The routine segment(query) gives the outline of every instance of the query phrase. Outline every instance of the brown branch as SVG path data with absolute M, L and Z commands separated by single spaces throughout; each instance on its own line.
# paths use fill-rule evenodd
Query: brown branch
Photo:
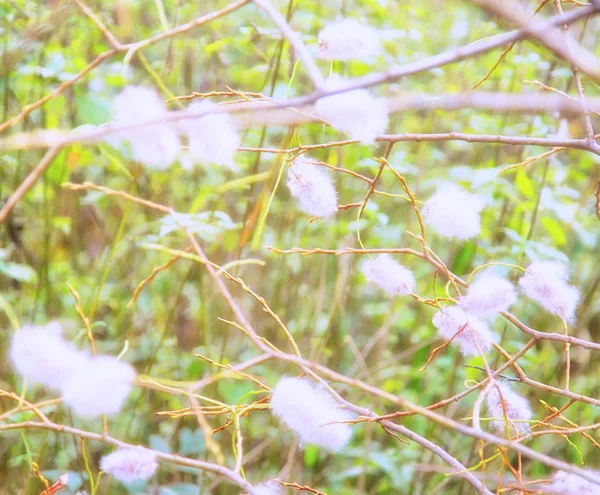
M 79 438 L 96 441 L 119 448 L 139 448 L 139 447 L 116 439 L 112 437 L 75 428 L 67 425 L 63 425 L 50 422 L 25 421 L 18 423 L 12 423 L 0 425 L 0 431 L 6 431 L 22 429 L 40 429 L 69 434 Z M 181 456 L 153 450 L 150 451 L 161 461 L 173 464 L 189 467 L 196 469 L 213 473 L 228 480 L 242 489 L 247 491 L 251 494 L 255 493 L 255 488 L 238 474 L 224 466 Z
M 596 58 L 593 54 L 574 42 L 564 44 L 564 39 L 556 25 L 550 25 L 546 22 L 534 21 L 529 20 L 529 15 L 521 4 L 513 0 L 471 0 L 482 8 L 519 26 L 519 28 L 537 40 L 557 56 L 569 62 L 572 66 L 576 67 L 596 81 L 600 81 L 600 59 Z M 566 19 L 562 12 L 552 20 Z M 590 14 L 596 10 L 592 6 Z M 568 24 L 562 22 L 560 24 Z
M 22 109 L 20 113 L 0 125 L 0 133 L 12 126 L 25 119 L 29 114 L 66 90 L 86 75 L 105 60 L 118 53 L 127 52 L 131 50 L 135 51 L 139 49 L 153 44 L 165 39 L 184 33 L 234 11 L 248 3 L 251 0 L 237 0 L 221 9 L 200 17 L 190 22 L 145 40 L 127 44 L 109 50 L 100 54 L 89 64 L 71 79 L 65 81 L 47 95 L 35 102 L 27 105 Z
M 324 90 L 324 79 L 313 58 L 307 50 L 299 36 L 290 26 L 282 15 L 275 9 L 271 5 L 268 0 L 251 0 L 257 5 L 270 17 L 278 27 L 284 36 L 292 46 L 305 67 L 317 91 Z
M 210 111 L 173 111 L 158 119 L 130 124 L 113 124 L 79 132 L 53 130 L 27 133 L 18 133 L 0 140 L 0 149 L 28 149 L 67 145 L 75 142 L 88 143 L 94 142 L 113 134 L 156 124 L 173 122 L 200 117 L 210 114 L 229 113 L 237 117 L 239 128 L 250 128 L 261 125 L 292 125 L 313 122 L 323 122 L 317 116 L 310 114 L 311 108 L 306 105 L 301 113 L 298 108 L 287 108 L 294 100 L 278 101 L 251 101 L 218 106 Z M 525 113 L 556 112 L 572 115 L 581 115 L 583 110 L 578 100 L 573 101 L 556 94 L 516 94 L 480 92 L 454 94 L 401 93 L 386 99 L 390 113 L 439 109 L 449 111 L 467 108 L 492 112 L 521 112 Z M 475 135 L 451 132 L 443 134 L 418 134 L 382 135 L 377 140 L 412 141 L 438 141 L 454 140 L 515 145 L 530 145 L 572 148 L 585 150 L 600 154 L 600 150 L 594 147 L 585 139 L 559 139 L 490 135 Z M 587 100 L 589 111 L 600 111 L 600 98 L 592 98 Z M 334 145 L 329 143 L 292 148 L 296 150 L 320 149 Z M 257 148 L 240 148 L 244 150 L 266 152 L 278 152 L 281 150 Z M 358 141 L 347 140 L 337 142 L 338 147 Z
M 453 63 L 485 53 L 500 47 L 525 38 L 528 34 L 527 30 L 521 29 L 449 51 L 395 68 L 381 74 L 369 75 L 353 80 L 345 86 L 332 91 L 318 92 L 305 96 L 280 102 L 278 107 L 300 107 L 314 102 L 321 97 L 362 88 L 366 88 L 389 82 L 405 76 L 416 74 Z M 208 14 L 182 26 L 139 42 L 121 45 L 119 50 L 113 49 L 98 55 L 94 61 L 73 78 L 65 82 L 45 97 L 23 108 L 19 114 L 0 125 L 0 132 L 24 119 L 27 115 L 68 88 L 107 58 L 122 51 L 136 50 L 175 35 L 185 32 L 237 9 L 251 0 L 238 0 L 218 11 Z M 595 12 L 594 6 L 580 8 L 563 16 L 554 17 L 547 22 L 538 24 L 541 31 L 547 27 L 571 23 L 591 15 Z
M 38 164 L 29 174 L 25 179 L 13 193 L 6 202 L 0 211 L 0 224 L 3 224 L 8 218 L 13 209 L 21 199 L 35 184 L 41 175 L 45 172 L 59 152 L 61 147 L 54 147 L 49 149 Z

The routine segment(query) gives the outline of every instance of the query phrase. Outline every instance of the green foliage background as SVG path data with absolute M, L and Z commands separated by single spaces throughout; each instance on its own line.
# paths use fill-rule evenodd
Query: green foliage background
M 266 208 L 283 156 L 239 151 L 237 173 L 209 165 L 187 170 L 176 164 L 165 172 L 148 171 L 107 145 L 75 145 L 64 148 L 45 175 L 18 206 L 0 233 L 0 388 L 20 392 L 22 385 L 6 356 L 14 324 L 43 323 L 52 318 L 65 322 L 70 336 L 83 347 L 88 344 L 67 283 L 79 290 L 100 350 L 117 356 L 128 342 L 126 358 L 140 373 L 162 379 L 194 381 L 219 371 L 193 355 L 198 353 L 223 363 L 239 363 L 258 354 L 247 338 L 216 319 L 232 315 L 201 265 L 180 259 L 145 288 L 134 306 L 126 306 L 137 284 L 170 256 L 144 247 L 151 242 L 182 250 L 188 244 L 182 233 L 168 229 L 157 213 L 100 193 L 77 194 L 61 188 L 61 183 L 89 181 L 171 206 L 189 217 L 212 260 L 219 264 L 250 258 L 264 260 L 265 266 L 246 265 L 233 270 L 267 300 L 290 328 L 304 355 L 344 374 L 360 378 L 417 404 L 428 405 L 463 390 L 465 381 L 483 378 L 454 348 L 444 350 L 423 373 L 418 371 L 439 341 L 430 320 L 434 310 L 406 297 L 391 299 L 363 280 L 360 256 L 284 256 L 271 253 L 264 246 L 317 248 L 357 247 L 354 209 L 310 223 L 281 183 L 267 212 Z M 598 249 L 599 225 L 592 206 L 599 159 L 584 151 L 565 151 L 512 172 L 498 175 L 500 169 L 546 151 L 539 148 L 450 142 L 430 143 L 396 143 L 390 161 L 420 199 L 426 199 L 440 180 L 449 179 L 477 191 L 488 200 L 481 236 L 467 243 L 447 242 L 431 233 L 430 244 L 454 272 L 462 276 L 490 260 L 524 265 L 533 257 L 560 257 L 572 263 L 573 281 L 584 294 L 571 334 L 589 340 L 600 340 Z M 313 89 L 300 63 L 292 82 L 295 59 L 270 19 L 251 4 L 190 32 L 141 50 L 148 67 L 136 55 L 125 65 L 122 54 L 108 60 L 72 88 L 28 116 L 16 129 L 65 129 L 109 121 L 111 101 L 124 85 L 134 83 L 162 89 L 165 97 L 232 88 L 280 97 L 307 94 Z M 275 476 L 287 465 L 287 478 L 332 494 L 464 494 L 474 491 L 468 484 L 435 471 L 444 467 L 433 455 L 414 444 L 402 444 L 373 425 L 356 425 L 352 443 L 342 455 L 328 455 L 313 447 L 297 450 L 292 436 L 265 411 L 243 418 L 247 478 L 254 483 Z M 324 74 L 332 71 L 353 77 L 426 57 L 501 32 L 496 21 L 465 1 L 291 1 L 276 4 L 314 50 L 319 29 L 340 15 L 355 17 L 384 30 L 386 54 L 372 63 L 319 63 Z M 72 2 L 0 1 L 0 115 L 3 122 L 83 69 L 97 54 L 109 48 L 100 32 Z M 80 443 L 69 436 L 37 431 L 13 431 L 0 436 L 0 492 L 37 495 L 44 487 L 31 471 L 33 460 L 50 479 L 66 471 L 72 473 L 69 494 L 88 487 Z M 110 433 L 123 440 L 214 462 L 194 417 L 170 419 L 154 413 L 188 407 L 186 399 L 136 387 L 121 414 L 109 420 Z M 548 137 L 557 133 L 562 115 L 521 115 L 439 110 L 394 115 L 389 132 L 464 132 Z M 181 24 L 225 5 L 223 1 L 150 0 L 107 2 L 93 0 L 87 4 L 122 42 L 144 39 L 161 31 L 160 5 L 170 26 Z M 521 42 L 479 89 L 502 92 L 539 92 L 523 81 L 536 79 L 576 95 L 571 70 L 532 42 Z M 418 246 L 404 231 L 419 232 L 411 207 L 401 199 L 375 196 L 369 202 L 359 228 L 366 248 Z M 403 79 L 375 90 L 381 96 L 413 91 L 434 94 L 467 92 L 499 58 L 497 52 Z M 234 487 L 187 468 L 164 465 L 150 486 L 126 488 L 106 476 L 99 493 L 218 494 L 239 493 Z M 564 387 L 564 346 L 547 342 L 539 343 L 518 362 L 533 380 Z M 572 463 L 600 468 L 598 449 L 586 438 L 551 435 L 527 443 L 538 451 Z M 401 423 L 439 444 L 468 466 L 478 463 L 478 442 L 413 416 Z M 385 145 L 334 147 L 312 153 L 317 158 L 373 177 Z M 7 198 L 43 155 L 39 150 L 0 153 L 0 198 Z M 599 398 L 597 358 L 589 351 L 573 347 L 572 391 Z M 275 344 L 285 347 L 285 339 L 262 308 L 235 286 L 229 286 L 257 329 Z M 244 133 L 243 146 L 285 148 L 290 142 L 290 128 L 255 128 Z M 561 322 L 523 298 L 513 312 L 528 325 L 543 331 L 562 332 Z M 202 392 L 234 405 L 255 387 L 230 377 Z M 329 127 L 313 124 L 296 129 L 291 145 L 323 143 L 344 138 Z M 434 298 L 433 267 L 415 258 L 400 259 L 416 273 L 418 294 Z M 365 184 L 344 174 L 335 175 L 341 204 L 363 201 Z M 539 400 L 559 408 L 568 400 L 517 384 L 516 389 L 531 400 L 537 419 L 547 415 Z M 493 324 L 508 352 L 515 353 L 529 339 L 500 319 Z M 382 413 L 395 411 L 392 406 L 349 387 L 335 386 L 347 399 Z M 272 387 L 281 375 L 297 373 L 292 367 L 269 361 L 251 370 Z M 599 409 L 577 403 L 568 409 L 568 418 L 581 425 L 600 421 Z M 100 432 L 100 423 L 80 421 L 61 406 L 48 410 L 53 420 Z M 598 56 L 598 21 L 572 29 Z M 458 421 L 470 415 L 474 394 L 441 411 Z M 92 442 L 85 446 L 93 471 L 108 448 Z M 231 432 L 227 430 L 214 436 L 232 466 Z M 524 471 L 530 479 L 548 477 L 545 466 L 525 460 Z M 381 337 L 361 366 L 352 349 L 362 349 L 376 333 Z M 400 182 L 385 172 L 378 188 L 402 195 Z M 574 119 L 566 121 L 572 137 L 584 136 L 582 123 Z M 29 388 L 29 401 L 52 397 L 45 390 Z M 584 79 L 587 96 L 598 96 L 598 86 Z M 14 408 L 14 402 L 1 398 L 0 410 Z M 504 362 L 500 355 L 491 355 L 491 366 Z M 498 473 L 496 460 L 487 466 L 489 474 Z M 224 423 L 224 417 L 209 420 L 214 428 Z M 555 15 L 553 1 L 541 13 Z M 514 280 L 519 272 L 505 270 Z

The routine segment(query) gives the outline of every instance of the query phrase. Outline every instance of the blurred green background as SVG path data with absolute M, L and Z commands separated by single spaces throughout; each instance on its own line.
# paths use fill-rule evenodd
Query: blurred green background
M 238 152 L 239 173 L 210 165 L 187 170 L 177 163 L 166 172 L 146 170 L 107 144 L 67 146 L 0 229 L 0 388 L 20 392 L 23 381 L 13 374 L 6 352 L 15 326 L 60 319 L 80 346 L 89 346 L 67 282 L 79 292 L 100 350 L 117 356 L 128 342 L 125 358 L 142 375 L 191 382 L 219 371 L 193 354 L 198 353 L 222 363 L 236 364 L 259 354 L 244 335 L 216 319 L 233 316 L 203 268 L 192 261 L 180 259 L 143 289 L 135 305 L 126 306 L 138 284 L 170 255 L 143 247 L 151 242 L 182 250 L 189 242 L 156 212 L 95 192 L 79 194 L 61 188 L 61 183 L 87 181 L 131 193 L 190 214 L 189 222 L 212 260 L 219 264 L 250 258 L 263 260 L 266 265 L 244 265 L 233 270 L 264 298 L 288 326 L 306 357 L 425 406 L 463 390 L 465 381 L 484 377 L 453 348 L 445 349 L 424 372 L 417 371 L 440 342 L 430 321 L 434 310 L 407 297 L 390 299 L 360 275 L 361 256 L 275 255 L 264 247 L 357 248 L 355 208 L 309 223 L 281 182 L 268 212 L 267 206 L 284 155 Z M 416 197 L 425 201 L 441 180 L 451 180 L 480 193 L 487 201 L 481 236 L 467 243 L 449 242 L 430 233 L 430 246 L 460 276 L 489 261 L 526 265 L 531 258 L 559 257 L 571 263 L 574 282 L 583 292 L 572 334 L 587 340 L 600 340 L 598 245 L 600 224 L 594 213 L 594 190 L 598 175 L 598 157 L 582 151 L 562 152 L 501 175 L 498 170 L 546 151 L 542 148 L 451 142 L 429 143 L 404 142 L 395 144 L 389 163 L 406 177 Z M 290 85 L 296 59 L 270 19 L 251 4 L 204 26 L 145 48 L 124 64 L 124 53 L 110 58 L 68 90 L 29 115 L 9 132 L 73 127 L 110 121 L 110 103 L 127 83 L 154 87 L 166 97 L 234 88 L 280 98 L 308 94 L 313 90 L 301 63 Z M 473 494 L 472 486 L 443 474 L 443 462 L 417 445 L 400 443 L 374 425 L 358 425 L 344 454 L 331 456 L 313 447 L 298 449 L 290 432 L 277 424 L 267 410 L 242 418 L 247 478 L 254 483 L 279 475 L 331 494 Z M 386 54 L 370 63 L 319 63 L 321 70 L 356 77 L 435 54 L 510 29 L 466 1 L 336 1 L 274 1 L 315 54 L 319 29 L 339 16 L 360 18 L 383 33 Z M 72 2 L 12 0 L 0 2 L 0 121 L 5 121 L 82 70 L 96 55 L 110 48 L 98 28 Z M 44 487 L 31 470 L 34 461 L 51 481 L 64 472 L 72 473 L 68 494 L 90 489 L 79 441 L 65 434 L 20 430 L 0 435 L 0 492 L 38 495 Z M 111 434 L 125 441 L 215 462 L 193 415 L 173 420 L 155 413 L 188 407 L 186 398 L 135 387 L 122 413 L 108 421 Z M 573 137 L 584 137 L 582 122 L 555 114 L 521 115 L 441 110 L 393 115 L 388 132 L 463 132 L 550 137 L 562 127 Z M 143 39 L 227 5 L 224 1 L 144 0 L 114 1 L 91 0 L 87 4 L 122 43 Z M 576 96 L 571 69 L 532 42 L 520 42 L 479 89 L 502 92 L 539 92 L 524 80 L 538 80 Z M 404 231 L 419 232 L 411 205 L 398 198 L 373 196 L 359 225 L 366 248 L 420 247 Z M 408 77 L 374 90 L 380 96 L 407 91 L 434 94 L 466 92 L 495 64 L 500 52 Z M 105 476 L 98 494 L 142 493 L 163 495 L 232 494 L 240 491 L 210 475 L 165 463 L 149 485 L 126 487 Z M 293 130 L 302 144 L 323 143 L 345 137 L 317 123 L 297 128 L 252 128 L 244 133 L 242 146 L 286 148 Z M 565 348 L 557 343 L 538 343 L 518 362 L 533 380 L 564 387 Z M 401 423 L 442 446 L 468 467 L 479 463 L 478 442 L 413 415 Z M 567 439 L 552 434 L 526 443 L 540 452 L 576 464 L 600 468 L 597 445 L 577 434 Z M 313 151 L 314 158 L 373 177 L 386 145 L 355 145 Z M 33 151 L 0 152 L 0 198 L 5 201 L 44 154 Z M 572 347 L 572 391 L 599 398 L 598 361 L 589 350 Z M 237 286 L 228 285 L 261 334 L 286 349 L 285 338 L 261 307 Z M 512 309 L 521 320 L 540 331 L 562 332 L 561 322 L 525 299 Z M 202 393 L 233 405 L 256 386 L 234 377 L 205 388 Z M 416 273 L 418 294 L 433 299 L 433 268 L 418 258 L 396 257 Z M 363 182 L 344 174 L 335 175 L 341 204 L 361 202 L 367 190 Z M 530 400 L 538 420 L 548 413 L 539 400 L 559 408 L 568 400 L 519 385 L 514 388 Z M 500 318 L 493 324 L 504 348 L 514 354 L 529 338 Z M 395 407 L 346 386 L 334 387 L 349 400 L 384 414 Z M 269 361 L 249 370 L 273 387 L 281 375 L 298 373 L 293 367 Z M 575 38 L 598 55 L 599 21 L 572 27 Z M 100 422 L 84 422 L 58 406 L 45 409 L 53 421 L 100 432 Z M 575 403 L 566 415 L 580 426 L 600 421 L 598 408 Z M 469 417 L 475 394 L 439 411 L 458 421 Z M 230 467 L 234 464 L 230 428 L 214 435 Z M 87 457 L 95 473 L 100 457 L 112 449 L 86 441 Z M 523 471 L 529 480 L 550 476 L 544 465 L 524 460 Z M 402 195 L 401 184 L 387 170 L 377 188 Z M 54 397 L 43 389 L 28 389 L 29 401 Z M 600 96 L 599 86 L 583 78 L 587 96 Z M 362 363 L 354 355 L 371 341 L 371 349 Z M 0 412 L 15 407 L 15 402 L 0 398 Z M 491 477 L 498 474 L 498 459 L 485 468 Z M 554 2 L 547 2 L 541 15 L 555 15 Z M 492 367 L 504 361 L 495 351 L 490 357 Z M 208 419 L 214 429 L 226 421 L 221 417 Z M 27 420 L 33 415 L 24 412 L 9 421 Z M 517 270 L 503 272 L 515 280 Z

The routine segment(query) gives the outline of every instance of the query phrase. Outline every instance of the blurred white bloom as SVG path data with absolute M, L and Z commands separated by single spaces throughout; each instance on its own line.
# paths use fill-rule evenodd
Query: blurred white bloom
M 473 282 L 469 287 L 466 295 L 459 300 L 459 305 L 467 312 L 477 317 L 484 318 L 495 316 L 499 312 L 506 311 L 516 301 L 516 295 L 514 287 L 509 281 L 502 277 L 492 274 L 484 274 Z
M 272 412 L 281 421 L 291 428 L 299 438 L 302 446 L 306 444 L 315 444 L 329 451 L 338 452 L 343 449 L 350 439 L 352 431 L 348 424 L 336 423 L 351 419 L 350 413 L 339 408 L 328 392 L 312 383 L 309 379 L 284 377 L 279 381 L 274 390 L 271 399 Z
M 323 217 L 333 214 L 337 211 L 337 195 L 331 179 L 327 173 L 319 166 L 312 163 L 308 157 L 301 155 L 292 161 L 288 171 L 287 180 L 287 186 L 292 196 L 296 198 L 300 201 L 302 210 L 311 215 Z
M 557 471 L 554 475 L 551 484 L 546 486 L 546 490 L 550 493 L 561 495 L 600 495 L 600 486 L 592 483 L 574 474 L 568 473 L 564 471 Z M 600 480 L 600 472 L 590 470 L 586 470 L 589 474 L 594 475 Z
M 352 18 L 348 18 L 328 24 L 319 34 L 319 57 L 326 60 L 338 60 L 345 61 L 353 59 L 367 61 L 372 57 L 379 55 L 381 52 L 381 48 L 378 30 L 367 26 Z
M 568 269 L 566 265 L 557 261 L 542 261 L 531 263 L 527 269 L 526 273 L 519 281 L 519 285 L 526 296 L 535 301 L 549 312 L 569 320 L 573 320 L 580 295 L 578 289 L 568 284 Z
M 485 206 L 483 201 L 476 195 L 469 193 L 460 187 L 449 183 L 440 186 L 425 204 L 422 210 L 425 221 L 439 234 L 445 237 L 463 240 L 471 238 L 479 234 L 481 229 L 481 223 L 480 212 Z
M 363 266 L 362 271 L 368 281 L 378 285 L 380 288 L 393 295 L 409 294 L 414 291 L 415 283 L 413 272 L 396 261 L 388 254 L 382 254 L 372 259 L 366 261 Z
M 452 343 L 459 346 L 463 355 L 468 356 L 480 356 L 478 345 L 482 353 L 487 353 L 491 348 L 496 336 L 489 328 L 487 323 L 473 316 L 466 313 L 460 308 L 456 306 L 444 307 L 433 316 L 433 325 L 437 328 L 438 332 L 443 339 L 448 340 L 452 339 Z
M 180 127 L 187 136 L 189 141 L 189 153 L 195 161 L 225 165 L 235 170 L 234 156 L 241 142 L 232 117 L 227 113 L 215 113 L 198 118 L 181 120 Z M 214 111 L 218 109 L 217 105 L 207 100 L 195 102 L 188 107 L 188 111 L 197 113 Z
M 529 402 L 526 399 L 515 392 L 509 386 L 496 382 L 497 386 L 492 387 L 487 397 L 488 413 L 491 418 L 498 418 L 491 422 L 493 428 L 498 431 L 504 431 L 506 423 L 503 418 L 507 419 L 509 427 L 512 436 L 517 432 L 524 433 L 529 430 L 529 424 L 527 423 L 533 416 Z M 498 389 L 499 387 L 505 408 L 503 406 Z
M 158 464 L 154 453 L 144 448 L 139 447 L 137 448 L 121 448 L 101 458 L 100 463 L 100 469 L 109 474 L 121 482 L 128 483 L 145 480 L 153 476 L 158 468 Z
M 106 414 L 110 415 L 118 412 L 131 390 L 131 384 L 136 375 L 134 370 L 129 364 L 122 362 L 111 356 L 101 355 L 97 357 L 91 357 L 82 364 L 64 384 L 62 388 L 62 396 L 64 403 L 72 409 L 75 414 L 82 417 L 91 418 Z
M 132 129 L 119 131 L 119 137 L 129 142 L 132 148 L 135 159 L 152 168 L 163 169 L 168 167 L 175 159 L 180 150 L 179 138 L 174 127 L 166 122 L 152 125 L 147 125 Z M 167 112 L 163 101 L 154 90 L 135 86 L 128 86 L 115 98 L 112 106 L 115 123 L 126 125 L 130 124 L 134 125 L 147 121 L 158 120 L 166 116 Z
M 257 485 L 256 486 L 254 491 L 256 495 L 282 495 L 283 491 L 282 486 L 278 483 L 274 481 L 267 481 L 269 482 L 264 482 Z
M 64 340 L 62 336 L 62 326 L 57 322 L 52 322 L 43 326 L 26 326 L 16 332 L 13 336 L 9 352 L 10 358 L 17 372 L 25 377 L 32 384 L 40 384 L 52 389 L 59 389 L 74 372 L 85 358 L 83 353 L 78 350 L 73 344 Z
M 377 135 L 384 133 L 388 125 L 388 110 L 386 101 L 372 96 L 367 90 L 359 89 L 321 98 L 316 103 L 316 109 L 320 116 L 335 128 L 348 134 L 351 139 L 360 141 L 367 144 L 373 143 Z M 334 76 L 327 81 L 328 89 L 336 89 L 343 86 L 344 81 Z

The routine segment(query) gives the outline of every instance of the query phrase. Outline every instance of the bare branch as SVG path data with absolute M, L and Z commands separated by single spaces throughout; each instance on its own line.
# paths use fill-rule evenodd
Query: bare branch
M 292 46 L 303 63 L 317 91 L 324 90 L 324 79 L 313 58 L 307 50 L 299 36 L 289 25 L 284 17 L 275 9 L 271 6 L 268 0 L 251 0 L 269 15 Z
M 23 196 L 32 188 L 39 178 L 45 172 L 59 152 L 61 147 L 54 147 L 49 149 L 38 164 L 13 193 L 4 205 L 0 211 L 0 224 L 4 223 L 8 218 L 13 209 Z
M 520 3 L 513 0 L 472 0 L 484 9 L 516 24 L 529 35 L 535 38 L 556 55 L 576 67 L 596 81 L 600 81 L 600 59 L 596 58 L 592 53 L 575 43 L 566 44 L 562 41 L 564 38 L 556 27 L 544 22 L 529 20 L 530 16 L 525 10 Z M 567 17 L 562 14 L 557 17 L 565 19 Z

